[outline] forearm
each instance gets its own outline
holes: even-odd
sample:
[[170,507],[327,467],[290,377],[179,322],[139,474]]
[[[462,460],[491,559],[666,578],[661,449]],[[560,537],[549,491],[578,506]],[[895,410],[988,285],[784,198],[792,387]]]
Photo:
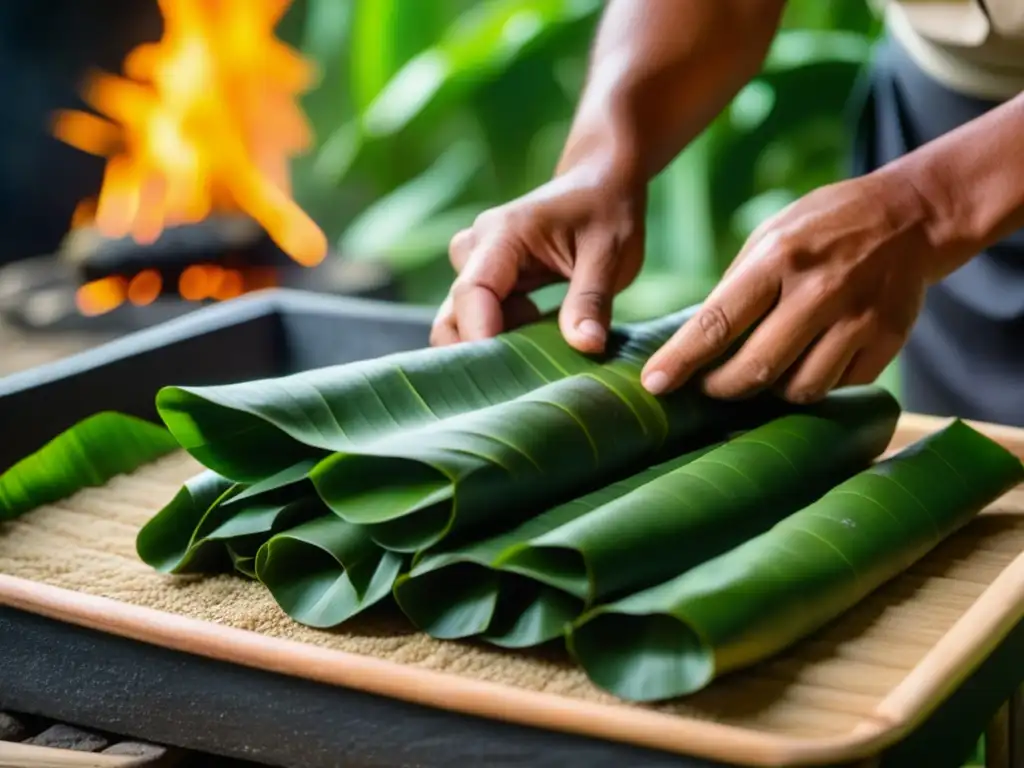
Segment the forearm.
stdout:
[[876,172],[890,177],[897,183],[909,184],[923,204],[927,236],[933,247],[932,259],[928,266],[930,280],[941,279],[971,259],[982,250],[1024,226],[1024,98],[1023,94],[990,112],[927,144]]
[[759,70],[776,31],[785,0],[610,0],[601,22],[593,48],[589,76],[557,172],[562,172],[582,164],[592,164],[625,176],[633,183],[646,183],[699,134]]

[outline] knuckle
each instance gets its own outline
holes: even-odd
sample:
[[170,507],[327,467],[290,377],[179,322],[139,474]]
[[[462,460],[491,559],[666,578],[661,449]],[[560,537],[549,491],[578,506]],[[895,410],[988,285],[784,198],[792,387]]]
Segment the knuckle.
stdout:
[[759,357],[748,357],[742,360],[736,359],[709,373],[705,378],[705,390],[713,396],[727,399],[738,398],[763,390],[772,384],[776,378],[771,367]]
[[697,318],[697,325],[705,341],[716,347],[726,344],[731,336],[731,325],[727,316],[720,306],[711,305],[701,308]]
[[841,285],[841,281],[830,275],[824,274],[808,278],[806,288],[808,299],[815,305],[824,305],[834,300],[840,292]]
[[598,290],[590,289],[584,289],[575,293],[574,300],[578,307],[590,314],[601,314],[610,309],[610,298],[607,293]]
[[801,256],[802,248],[799,237],[794,233],[787,230],[773,230],[764,236],[765,246],[765,257],[771,266],[777,269],[788,271],[799,271],[801,267]]
[[456,271],[459,271],[465,262],[472,243],[473,235],[472,230],[468,229],[463,229],[455,234],[449,242],[448,250],[449,260]]
[[798,405],[810,404],[821,400],[825,394],[820,387],[801,383],[802,384],[792,384],[786,387],[784,391],[784,399],[791,403]]
[[757,388],[765,386],[773,382],[776,377],[776,373],[773,366],[767,363],[763,358],[759,357],[752,357],[745,362],[741,375],[739,378],[742,384]]
[[863,313],[852,322],[850,332],[851,343],[859,342],[867,342],[883,331],[883,326],[880,317],[874,312],[869,311]]
[[471,229],[477,231],[485,231],[494,227],[504,220],[503,210],[500,208],[490,208],[479,213],[475,218]]
[[451,287],[451,295],[453,302],[457,302],[469,294],[474,290],[474,285],[464,275],[460,275],[453,283]]
[[488,239],[505,237],[521,230],[531,221],[531,217],[527,215],[518,205],[507,205],[485,210],[474,219],[473,230],[479,239]]
[[445,343],[450,337],[454,335],[454,329],[450,316],[439,317],[434,321],[430,331],[429,340],[431,345],[439,345]]

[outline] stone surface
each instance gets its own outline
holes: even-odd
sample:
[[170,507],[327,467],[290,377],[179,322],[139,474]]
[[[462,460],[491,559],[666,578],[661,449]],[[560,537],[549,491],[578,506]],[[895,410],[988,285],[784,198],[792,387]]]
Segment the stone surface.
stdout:
[[103,749],[109,745],[109,740],[103,736],[68,725],[56,724],[48,728],[35,736],[25,740],[25,743],[53,748],[87,752],[96,752]]
[[21,741],[27,734],[27,729],[24,723],[19,719],[7,713],[0,712],[0,741]]
[[165,756],[167,752],[166,748],[158,745],[134,741],[123,741],[108,747],[102,750],[103,754],[138,757],[147,760],[158,760]]

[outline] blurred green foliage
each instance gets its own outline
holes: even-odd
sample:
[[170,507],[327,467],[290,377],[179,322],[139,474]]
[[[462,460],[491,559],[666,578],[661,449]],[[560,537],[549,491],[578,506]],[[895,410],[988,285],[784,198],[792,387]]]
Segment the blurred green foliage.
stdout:
[[[603,5],[601,0],[360,0],[296,0],[281,33],[319,63],[324,80],[304,101],[318,138],[316,150],[296,165],[296,194],[346,258],[383,260],[396,275],[405,300],[437,304],[453,278],[446,256],[448,239],[484,209],[522,194],[551,177],[585,77],[589,46]],[[879,26],[864,0],[790,0],[782,27],[760,76],[739,94],[727,110],[650,185],[646,265],[640,277],[616,302],[616,315],[625,318],[662,314],[705,295],[757,222],[808,190],[844,176],[847,139],[843,112]],[[559,290],[553,290],[546,303],[558,302]]]

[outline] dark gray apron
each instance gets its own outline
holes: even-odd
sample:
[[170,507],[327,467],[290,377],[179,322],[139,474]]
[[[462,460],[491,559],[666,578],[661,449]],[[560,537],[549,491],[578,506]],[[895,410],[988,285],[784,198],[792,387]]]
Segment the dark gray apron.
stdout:
[[[928,292],[925,305],[901,358],[903,406],[908,410],[1024,426],[1024,229],[982,253]],[[894,40],[886,39],[879,45],[868,76],[856,99],[856,124],[853,163],[854,174],[864,174],[981,115],[998,104],[952,92],[925,74]],[[1024,153],[1024,131],[1020,150]]]

